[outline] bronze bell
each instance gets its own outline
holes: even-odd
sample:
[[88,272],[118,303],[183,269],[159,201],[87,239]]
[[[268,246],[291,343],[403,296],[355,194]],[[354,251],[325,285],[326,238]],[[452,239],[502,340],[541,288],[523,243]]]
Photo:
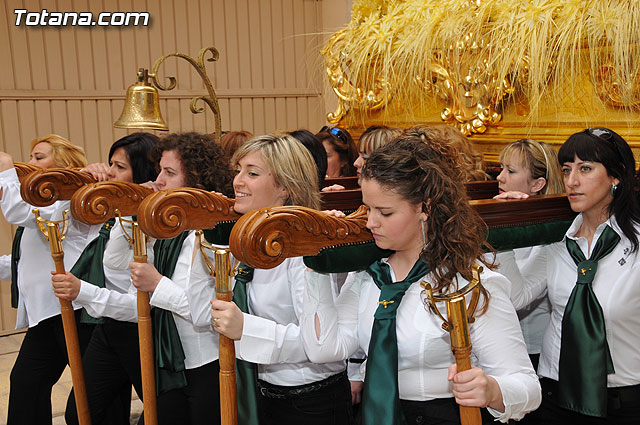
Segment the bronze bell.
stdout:
[[149,84],[148,79],[148,70],[141,68],[137,73],[138,80],[136,84],[129,86],[127,90],[124,108],[118,120],[114,123],[114,127],[123,128],[150,129],[167,131],[168,127],[162,118],[159,106],[158,93],[157,89]]

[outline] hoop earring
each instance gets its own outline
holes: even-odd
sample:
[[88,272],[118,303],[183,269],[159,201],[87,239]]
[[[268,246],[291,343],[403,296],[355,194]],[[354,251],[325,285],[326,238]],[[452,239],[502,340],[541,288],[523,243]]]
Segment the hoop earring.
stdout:
[[611,188],[611,193],[612,197],[614,196],[615,192],[617,189],[617,185],[616,185],[612,183]]

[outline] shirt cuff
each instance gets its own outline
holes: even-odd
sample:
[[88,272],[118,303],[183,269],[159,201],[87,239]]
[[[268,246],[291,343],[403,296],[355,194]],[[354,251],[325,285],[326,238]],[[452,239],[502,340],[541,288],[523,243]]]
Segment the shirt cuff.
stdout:
[[0,185],[13,182],[19,182],[19,181],[16,169],[12,167],[12,168],[0,172]]
[[183,290],[170,279],[165,276],[163,276],[157,285],[150,298],[150,304],[156,307],[171,311],[175,311],[183,297]]
[[275,339],[275,323],[267,319],[249,314],[243,313],[244,318],[242,336],[240,340],[236,341],[236,348],[238,357],[244,360],[260,364],[270,364],[273,351],[273,342]]
[[89,304],[95,297],[97,286],[91,284],[87,282],[81,280],[81,284],[80,289],[78,295],[74,301],[80,305],[85,306]]
[[505,407],[504,413],[488,407],[486,408],[493,417],[498,421],[505,423],[511,420],[519,420],[523,418],[525,414],[537,408],[540,403],[533,405],[529,397],[528,379],[521,377],[496,376],[490,375],[498,382],[502,395],[503,403]]

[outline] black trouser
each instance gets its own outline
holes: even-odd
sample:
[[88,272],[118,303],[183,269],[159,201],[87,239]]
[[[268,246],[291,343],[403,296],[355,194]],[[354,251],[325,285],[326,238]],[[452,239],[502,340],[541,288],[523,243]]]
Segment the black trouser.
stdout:
[[[352,423],[352,415],[351,394],[349,382],[345,371],[336,378],[332,377],[324,380],[332,383],[322,386],[323,381],[296,387],[276,386],[261,381],[261,387],[259,393],[260,425],[347,425]],[[319,388],[313,391],[299,393],[301,388]]]
[[[57,315],[40,322],[35,326],[27,330],[26,334],[10,376],[10,389],[7,425],[40,425],[51,424],[52,420],[51,395],[53,385],[58,381],[68,362],[67,353],[61,316]],[[79,323],[80,310],[76,310],[76,322],[81,353],[85,350],[93,329],[93,325]]]
[[[123,322],[104,318],[104,323],[96,326],[83,358],[83,364],[87,395],[92,425],[113,424],[129,425],[130,412],[131,384],[134,388],[142,401],[142,390],[140,366],[138,331],[137,323]],[[65,414],[65,418],[68,425],[74,425],[78,423],[74,393],[73,390],[69,397]]]
[[219,364],[217,360],[200,367],[186,370],[187,387],[168,391],[160,395],[157,400],[159,425],[214,425],[220,423]]
[[539,410],[540,424],[561,425],[567,424],[596,425],[615,425],[640,424],[640,385],[627,387],[611,388],[608,389],[608,395],[607,418],[602,418],[594,417],[585,415],[565,409],[557,405],[555,398],[557,390],[557,381],[546,378],[540,380],[542,387],[542,403]]
[[[406,421],[408,425],[460,425],[460,416],[459,407],[454,398],[446,398],[444,399],[437,399],[426,401],[420,401],[400,400],[402,409],[405,415]],[[480,409],[482,417],[482,423],[487,425],[495,423],[495,418],[485,409]]]

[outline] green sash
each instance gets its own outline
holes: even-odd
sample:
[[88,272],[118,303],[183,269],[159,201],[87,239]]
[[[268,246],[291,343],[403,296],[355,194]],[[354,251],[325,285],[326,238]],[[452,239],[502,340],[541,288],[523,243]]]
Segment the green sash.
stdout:
[[[79,279],[101,288],[105,288],[105,279],[103,261],[106,244],[110,237],[111,230],[115,224],[115,218],[111,218],[103,224],[97,237],[87,245],[78,259],[72,268],[70,272]],[[83,309],[81,315],[81,322],[85,323],[98,324],[103,322],[102,318],[95,318],[91,316]]]
[[[243,425],[259,425],[258,401],[257,382],[258,377],[256,364],[242,360],[236,359],[237,378],[238,424]],[[240,262],[235,280],[233,300],[240,310],[245,313],[248,313],[247,283],[252,281],[254,269]]]
[[397,310],[407,289],[415,282],[429,272],[430,267],[419,258],[406,278],[398,282],[391,282],[390,266],[386,263],[381,261],[374,262],[367,270],[380,290],[379,305],[375,313],[371,338],[368,350],[367,371],[365,378],[363,392],[363,425],[394,425],[407,424],[400,405],[398,382],[398,356],[396,326],[396,318]]
[[592,283],[597,271],[598,261],[611,253],[620,240],[620,236],[607,225],[594,247],[591,257],[587,260],[575,241],[569,238],[566,239],[566,246],[577,267],[577,282],[570,295],[564,314],[562,322],[561,350],[559,364],[558,403],[565,408],[590,416],[607,417],[607,374],[615,372],[606,337],[605,321],[602,309],[592,289]]
[[20,245],[22,237],[24,230],[24,226],[18,226],[15,231],[14,238],[12,243],[11,262],[11,305],[13,308],[17,308],[19,303],[18,276],[18,265],[20,258],[21,253],[20,250]]
[[[171,312],[154,306],[151,310],[151,316],[154,329],[154,348],[156,380],[156,389],[158,395],[167,391],[185,387],[187,383],[185,372],[185,356],[176,325]],[[172,276],[185,239],[188,235],[188,231],[184,231],[178,236],[172,239],[157,240],[154,246],[154,264],[159,273],[168,277]]]

